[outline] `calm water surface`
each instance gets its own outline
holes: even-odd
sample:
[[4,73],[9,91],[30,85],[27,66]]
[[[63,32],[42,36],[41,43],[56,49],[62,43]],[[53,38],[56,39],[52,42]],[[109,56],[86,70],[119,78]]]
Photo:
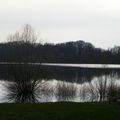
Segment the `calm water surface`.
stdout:
[[77,67],[72,65],[72,66],[67,67],[67,65],[61,65],[61,67],[60,67],[56,65],[41,65],[33,65],[27,64],[29,65],[5,64],[1,64],[0,67],[0,101],[1,103],[6,102],[14,102],[26,103],[31,102],[29,103],[38,102],[45,102],[66,101],[84,102],[101,101],[119,101],[120,99],[120,71],[119,66],[114,67],[110,65],[109,66],[105,65],[103,67],[99,66],[90,67],[84,64],[83,67]]

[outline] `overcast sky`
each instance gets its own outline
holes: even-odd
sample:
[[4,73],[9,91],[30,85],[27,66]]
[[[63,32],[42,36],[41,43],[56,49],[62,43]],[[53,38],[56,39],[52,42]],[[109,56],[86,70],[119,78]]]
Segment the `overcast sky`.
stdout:
[[44,40],[45,41],[54,43],[79,40],[82,40],[93,43],[95,46],[105,48],[112,47],[115,45],[120,45],[120,0],[0,0],[0,41],[4,41],[9,34],[13,33],[17,30],[21,29],[22,26],[27,23],[30,24],[34,29],[40,33],[40,35]]

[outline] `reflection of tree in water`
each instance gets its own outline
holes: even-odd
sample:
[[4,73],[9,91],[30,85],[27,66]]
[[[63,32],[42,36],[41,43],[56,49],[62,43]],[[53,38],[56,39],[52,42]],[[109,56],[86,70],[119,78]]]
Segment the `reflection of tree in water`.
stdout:
[[[26,68],[30,68],[26,70],[21,69],[23,68],[21,67],[25,68],[24,67],[23,65],[1,65],[0,68],[0,79],[5,79],[10,80],[11,78],[9,77],[16,75],[21,73],[19,72],[29,72],[26,74],[30,73],[32,79],[33,76],[35,79],[35,76],[40,79],[44,79],[49,80],[54,79],[63,81],[72,82],[81,83],[81,84],[85,82],[89,82],[95,78],[93,77],[99,77],[105,75],[113,74],[117,74],[118,76],[119,72],[118,70],[103,69],[105,70],[101,69],[88,69],[72,68],[56,67],[50,67],[40,66],[42,67],[36,66],[32,66],[32,65]],[[37,71],[38,68],[38,71],[41,71],[39,72],[37,72]]]
[[104,101],[115,102],[120,100],[119,97],[120,99],[120,87],[119,80],[114,79],[117,77],[113,76],[101,76],[86,84],[83,84],[81,88],[80,89],[81,93],[80,95],[82,99],[83,97],[83,101],[91,101],[91,102],[95,101],[104,102]]
[[39,94],[37,91],[38,86],[36,85],[38,85],[38,81],[32,80],[26,81],[19,80],[12,82],[7,85],[7,88],[9,92],[8,93],[7,98],[9,101],[13,101],[19,103],[29,103],[34,102],[32,103],[38,102]]
[[74,84],[62,81],[62,82],[59,83],[58,81],[57,88],[57,94],[56,92],[57,100],[60,101],[68,101],[72,99],[74,99],[74,98],[76,94],[76,88]]
[[[6,73],[1,75],[6,76],[4,80],[9,81],[4,84],[6,85],[8,94],[7,98],[10,102],[27,103],[43,102],[58,101],[76,101],[76,99],[80,101],[101,101],[99,102],[106,101],[119,101],[120,95],[120,85],[118,84],[116,85],[115,79],[117,79],[120,77],[113,75],[112,76],[104,75],[95,77],[92,81],[89,81],[85,76],[84,70],[81,75],[79,72],[76,72],[75,77],[72,77],[66,80],[62,79],[53,79],[54,77],[53,78],[51,73],[51,77],[47,80],[48,74],[45,74],[45,69],[43,73],[43,67],[41,71],[41,67],[37,66],[27,65],[18,65],[14,66],[10,65],[12,66],[6,66],[6,69],[10,71],[8,72],[3,71]],[[111,78],[112,82],[109,82]],[[59,78],[58,76],[54,78]],[[62,78],[62,74],[60,74],[61,76]],[[68,75],[67,74],[66,79]],[[72,82],[74,81],[75,83]]]
[[107,88],[109,84],[108,83],[109,79],[107,79],[107,76],[102,76],[100,77],[99,77],[90,82],[87,83],[82,85],[82,88],[80,89],[81,95],[80,93],[81,97],[82,99],[83,97],[83,101],[89,101],[93,102],[94,101],[98,101],[102,102],[107,100],[106,96],[107,94]]
[[[27,66],[21,67],[18,69],[20,70],[14,71],[14,75],[13,73],[11,80],[9,80],[10,82],[9,81],[7,85],[6,85],[8,92],[7,99],[10,101],[21,103],[27,103],[34,102],[32,103],[37,102],[38,102],[39,97],[39,93],[38,90],[40,83],[39,85],[40,81],[38,80],[37,79],[37,72],[39,72],[37,68],[35,71],[33,71],[31,70],[31,66],[30,68],[27,64]],[[35,74],[33,73],[36,72]]]

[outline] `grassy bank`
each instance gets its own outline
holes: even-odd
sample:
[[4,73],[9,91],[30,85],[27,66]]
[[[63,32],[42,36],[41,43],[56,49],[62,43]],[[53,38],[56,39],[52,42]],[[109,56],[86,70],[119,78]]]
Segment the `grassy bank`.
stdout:
[[120,104],[108,103],[66,103],[62,102],[64,103],[49,103],[31,104],[0,104],[0,120],[120,120]]

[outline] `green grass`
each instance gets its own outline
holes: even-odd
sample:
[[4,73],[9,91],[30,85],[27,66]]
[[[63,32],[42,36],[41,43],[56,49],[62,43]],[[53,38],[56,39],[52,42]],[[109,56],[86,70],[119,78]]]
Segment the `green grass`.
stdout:
[[120,120],[120,104],[118,103],[114,104],[116,103],[73,103],[61,102],[59,103],[48,103],[30,104],[0,104],[0,120]]

